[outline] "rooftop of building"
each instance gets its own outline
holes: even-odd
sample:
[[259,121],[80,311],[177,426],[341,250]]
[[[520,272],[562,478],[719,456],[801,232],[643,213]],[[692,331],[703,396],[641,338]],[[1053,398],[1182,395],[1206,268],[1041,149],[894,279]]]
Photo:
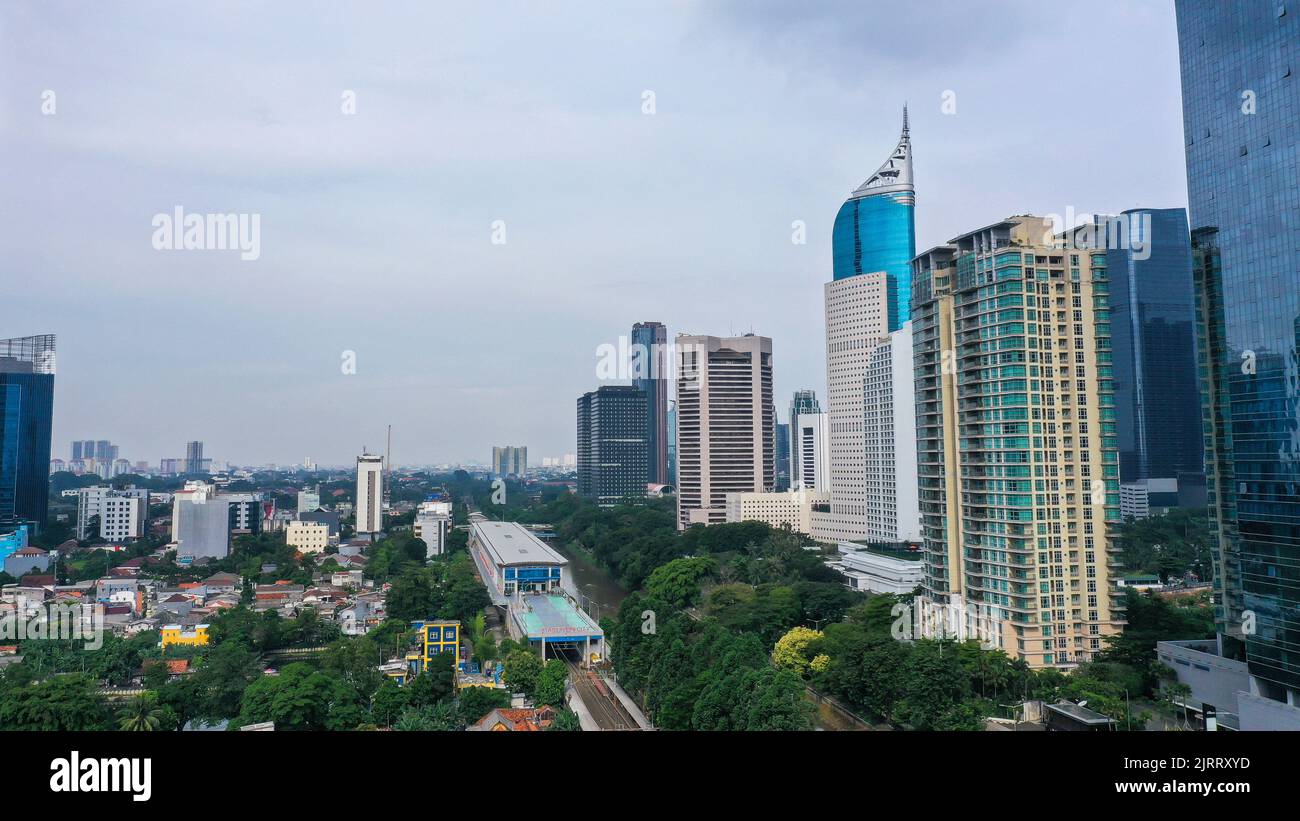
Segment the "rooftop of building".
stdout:
[[567,565],[567,560],[549,547],[519,523],[484,521],[473,522],[473,529],[480,542],[491,555],[492,560],[499,566],[532,565]]
[[568,637],[603,636],[601,628],[566,597],[558,594],[532,594],[520,597],[521,606],[514,608],[512,612],[517,622],[529,638],[560,639]]

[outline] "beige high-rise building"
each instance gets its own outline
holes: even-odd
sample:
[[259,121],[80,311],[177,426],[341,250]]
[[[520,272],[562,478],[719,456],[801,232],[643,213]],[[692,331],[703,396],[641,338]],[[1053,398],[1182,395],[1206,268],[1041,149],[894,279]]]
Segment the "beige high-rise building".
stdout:
[[383,470],[384,460],[382,456],[367,454],[357,457],[356,529],[357,534],[372,534],[382,532],[383,480]]
[[864,379],[870,367],[875,350],[888,335],[888,279],[884,272],[859,275],[829,282],[825,287],[827,374],[827,411],[829,418],[829,513],[813,513],[813,537],[825,541],[851,541],[868,539],[867,452]]
[[770,338],[749,334],[739,337],[677,336],[677,476],[678,528],[683,529],[695,523],[713,524],[726,521],[727,494],[772,491],[775,483],[775,410],[773,396],[772,346]]
[[914,258],[912,302],[921,519],[924,550],[923,632],[982,639],[1034,667],[1069,668],[1094,657],[1125,621],[1112,574],[1116,564],[1107,524],[1119,520],[1120,506],[1105,252],[1075,248],[1053,235],[1050,220],[1020,215],[964,235]]

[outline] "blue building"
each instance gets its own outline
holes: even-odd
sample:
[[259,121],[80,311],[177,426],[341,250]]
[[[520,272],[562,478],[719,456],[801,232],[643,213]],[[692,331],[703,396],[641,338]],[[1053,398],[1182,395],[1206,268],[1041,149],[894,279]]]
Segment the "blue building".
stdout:
[[55,365],[55,338],[53,334],[0,340],[0,522],[32,522],[38,528],[45,524],[48,505],[48,489]]
[[633,355],[633,386],[644,394],[646,399],[645,444],[647,451],[648,469],[641,482],[653,484],[669,484],[667,415],[668,405],[667,333],[664,324],[657,322],[634,323],[631,336]]
[[912,172],[912,158],[906,108],[901,135],[897,146],[882,166],[855,190],[840,208],[833,225],[833,279],[839,280],[867,273],[883,272],[887,274],[889,331],[899,330],[910,317],[911,260],[915,255],[914,192]]
[[1224,3],[1217,0],[1178,0],[1176,7],[1180,55],[1193,267],[1196,298],[1208,499],[1212,528],[1216,533],[1214,596],[1220,631],[1219,653],[1229,658],[1246,658],[1250,691],[1237,693],[1243,730],[1257,717],[1270,729],[1300,729],[1300,379],[1300,162],[1300,67],[1296,47],[1300,40],[1300,5],[1293,1]]
[[1203,486],[1201,432],[1195,360],[1194,311],[1190,242],[1185,209],[1132,209],[1109,221],[1109,226],[1121,228],[1119,237],[1107,236],[1105,245],[1110,278],[1111,342],[1121,483],[1137,483],[1155,479],[1175,479],[1193,487]]

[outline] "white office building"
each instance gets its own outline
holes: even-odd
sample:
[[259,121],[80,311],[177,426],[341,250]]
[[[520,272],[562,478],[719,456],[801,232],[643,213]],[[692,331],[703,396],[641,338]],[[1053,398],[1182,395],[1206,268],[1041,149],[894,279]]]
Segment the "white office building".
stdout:
[[827,453],[829,438],[829,414],[822,412],[792,414],[790,424],[791,470],[791,486],[796,489],[802,488],[814,491],[829,491],[829,467]]
[[229,554],[231,516],[229,499],[216,492],[214,485],[198,481],[190,481],[185,484],[184,489],[176,492],[173,497],[172,527],[171,539],[177,545],[177,559],[224,558]]
[[828,454],[830,503],[828,513],[814,513],[812,535],[821,541],[864,540],[869,537],[868,527],[866,414],[864,381],[876,349],[888,335],[887,275],[878,271],[827,282],[825,289],[827,344],[827,404],[829,440]]
[[[143,536],[148,519],[148,490],[129,487],[120,491],[104,485],[74,490],[78,500],[76,536],[79,540],[89,539],[96,535],[110,542],[118,542]],[[98,518],[98,528],[94,526],[94,520]]]
[[866,536],[867,542],[921,542],[917,460],[916,426],[912,328],[909,321],[899,330],[892,333],[872,351],[864,380],[864,415]]
[[886,593],[899,595],[912,593],[922,584],[923,566],[920,552],[913,558],[899,558],[871,552],[863,546],[851,543],[839,543],[838,548],[840,559],[830,564],[846,576],[846,585],[855,590],[879,594]]
[[375,534],[382,531],[383,479],[383,456],[364,454],[357,458],[356,524],[355,529],[358,534]]
[[297,493],[296,513],[303,513],[314,512],[320,508],[321,500],[319,488],[311,490],[303,489]]
[[775,528],[787,526],[798,533],[810,534],[812,514],[815,506],[828,504],[830,494],[806,489],[779,492],[747,492],[726,494],[726,522],[755,521],[764,522]]
[[426,543],[426,557],[430,558],[441,555],[446,551],[446,544],[452,520],[452,502],[439,500],[422,502],[416,512],[413,527],[413,535]]

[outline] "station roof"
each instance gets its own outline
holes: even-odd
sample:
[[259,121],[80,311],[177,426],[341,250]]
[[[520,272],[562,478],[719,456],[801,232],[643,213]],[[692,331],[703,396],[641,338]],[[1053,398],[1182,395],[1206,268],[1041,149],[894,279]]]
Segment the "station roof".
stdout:
[[603,636],[601,628],[566,597],[558,594],[534,594],[521,597],[521,606],[512,608],[512,612],[516,621],[530,639],[554,639]]
[[520,524],[512,522],[477,521],[473,523],[473,532],[497,566],[540,565],[567,565],[567,560],[549,547]]

